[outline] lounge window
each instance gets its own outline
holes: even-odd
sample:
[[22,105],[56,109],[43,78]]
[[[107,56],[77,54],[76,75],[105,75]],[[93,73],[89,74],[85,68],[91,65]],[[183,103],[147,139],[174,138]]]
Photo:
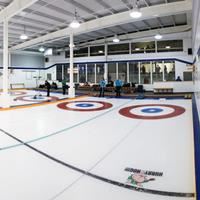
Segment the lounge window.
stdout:
[[105,46],[91,46],[90,49],[90,56],[101,56],[105,55]]
[[160,52],[168,52],[179,51],[183,51],[183,41],[181,40],[173,40],[169,41],[158,41],[157,44],[157,51]]
[[149,42],[143,42],[133,43],[131,44],[132,54],[143,53],[154,53],[155,51],[155,42],[153,41]]
[[108,45],[108,55],[112,55],[125,54],[129,54],[129,43],[124,43],[126,44],[116,44]]

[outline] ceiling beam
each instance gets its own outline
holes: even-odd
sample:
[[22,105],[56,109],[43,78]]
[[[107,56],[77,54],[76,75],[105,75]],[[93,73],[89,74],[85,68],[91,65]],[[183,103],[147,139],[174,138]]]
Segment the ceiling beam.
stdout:
[[95,0],[96,2],[107,10],[112,14],[117,13],[117,11],[107,4],[105,1],[101,0]]
[[[129,13],[129,11],[124,12],[111,15],[100,18],[86,22],[81,24],[80,28],[73,30],[74,35],[78,35],[106,28],[128,23],[145,20],[149,19],[154,18],[156,13],[159,17],[168,16],[184,13],[186,13],[192,10],[192,3],[190,0],[186,0],[184,1],[171,3],[169,4],[163,4],[147,7],[141,8],[142,13],[143,11],[143,16],[139,19],[134,19],[130,18]],[[10,49],[12,50],[23,49],[26,47],[39,43],[65,36],[68,38],[72,30],[72,29],[68,27],[61,30],[53,32],[38,38],[27,41],[21,44],[15,46]]]
[[30,6],[39,0],[15,0],[11,3],[0,12],[0,22],[4,22],[2,21],[6,18],[8,19],[20,13],[21,11]]
[[82,4],[74,0],[63,0],[67,3],[72,3],[70,4],[74,5],[74,8],[79,8],[80,10],[84,10],[83,11],[88,13],[97,18],[100,17],[99,15],[95,14],[95,12]]
[[145,3],[147,7],[151,6],[151,5],[149,1],[147,3],[147,0],[144,0],[144,4]]
[[163,25],[159,17],[156,18],[156,19],[158,23],[158,24],[162,29]]
[[171,19],[174,26],[176,26],[176,22],[174,17],[175,16],[171,15]]
[[125,4],[125,5],[128,9],[129,10],[133,9],[132,8],[132,7],[128,1],[129,0],[121,0],[121,2]]

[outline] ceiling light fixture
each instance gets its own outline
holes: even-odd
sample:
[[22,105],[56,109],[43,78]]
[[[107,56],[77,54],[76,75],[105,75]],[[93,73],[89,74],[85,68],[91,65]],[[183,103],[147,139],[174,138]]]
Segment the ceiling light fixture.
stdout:
[[74,19],[70,24],[69,26],[74,29],[81,27],[80,26],[80,22],[79,24],[77,13],[75,9],[75,14]]
[[153,37],[158,40],[159,40],[163,38],[163,36],[159,34],[157,34]]
[[23,40],[29,39],[28,38],[28,37],[25,33],[25,25],[24,27],[24,33],[20,35],[20,39]]
[[29,39],[27,38],[29,37],[25,34],[21,34],[23,35],[20,35],[20,39],[23,40]]
[[142,16],[142,12],[140,11],[139,4],[139,0],[135,0],[134,3],[132,11],[131,10],[130,15],[131,17],[136,19],[141,17]]
[[169,46],[164,47],[167,49],[168,49],[172,48]]
[[45,50],[45,48],[44,47],[40,47],[39,50],[40,52],[44,52]]
[[120,40],[116,34],[113,39],[113,42],[116,43],[120,42]]

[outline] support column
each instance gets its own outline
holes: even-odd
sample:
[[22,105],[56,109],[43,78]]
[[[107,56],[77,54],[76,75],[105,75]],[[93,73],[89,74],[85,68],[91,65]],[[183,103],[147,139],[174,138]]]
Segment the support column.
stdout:
[[86,82],[88,82],[88,71],[87,64],[84,66],[86,66],[85,70],[86,68],[85,72],[86,78]]
[[164,65],[164,61],[162,61],[162,69],[163,81],[167,81],[165,79],[165,72]]
[[73,50],[74,46],[73,37],[73,33],[70,33],[70,80],[69,84],[68,95],[70,98],[74,98],[75,96],[74,80],[73,79],[73,63],[74,65],[73,60]]
[[129,62],[127,62],[127,83],[131,82],[130,81],[129,76]]
[[8,74],[9,76],[8,69],[8,58],[9,60],[8,51],[8,21],[9,20],[5,19],[3,25],[3,88],[2,99],[2,103],[1,103],[4,108],[10,107],[10,102],[8,90],[9,84],[9,78]]
[[139,75],[139,79],[138,80],[139,84],[141,84],[141,76],[140,78],[141,72],[140,74],[141,70],[140,72],[141,68],[141,62],[139,62],[139,70],[138,71]]
[[95,85],[97,82],[97,64],[95,62]]
[[[119,75],[118,70],[119,72],[118,67],[118,61],[116,64],[116,79],[119,79]],[[121,80],[121,77],[120,78]]]
[[150,65],[150,83],[153,84],[153,65],[151,60]]
[[107,83],[108,83],[108,65],[107,61],[108,51],[108,46],[109,45],[105,44],[105,60],[106,62],[104,64],[104,78]]
[[79,64],[77,64],[77,83],[80,83],[79,76],[80,78],[79,73]]

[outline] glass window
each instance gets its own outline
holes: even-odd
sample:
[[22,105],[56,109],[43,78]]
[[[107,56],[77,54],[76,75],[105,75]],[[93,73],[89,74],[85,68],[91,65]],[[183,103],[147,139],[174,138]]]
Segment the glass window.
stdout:
[[75,49],[74,52],[74,57],[87,57],[88,55],[88,47],[83,47],[85,48]]
[[86,81],[86,64],[79,64],[79,82],[81,83],[85,83]]
[[152,72],[153,82],[156,82],[163,81],[163,63],[161,62],[152,62]]
[[175,81],[175,62],[173,61],[165,61],[164,64],[164,80],[167,81]]
[[179,51],[183,51],[183,41],[181,40],[173,40],[169,41],[158,41],[157,44],[157,51],[160,52],[166,52]]
[[68,83],[69,81],[69,64],[65,64],[64,67],[64,78]]
[[116,63],[108,63],[108,81],[115,81],[116,79]]
[[65,58],[69,58],[70,56],[70,51],[68,50],[69,51],[65,51]]
[[61,81],[62,81],[62,65],[60,64],[56,66],[56,80]]
[[104,64],[96,64],[96,80],[98,84],[100,81],[104,76]]
[[143,84],[151,84],[151,63],[149,62],[141,62],[140,69],[140,83]]
[[76,84],[78,81],[78,64],[74,64],[73,70],[74,68],[73,73],[73,80]]
[[140,53],[150,53],[155,52],[155,42],[153,41],[149,42],[144,42],[132,43],[131,46],[132,52],[133,54]]
[[126,44],[112,44],[108,45],[108,55],[124,54],[129,54],[129,43],[124,43]]
[[[70,65],[69,64],[65,64],[64,67],[64,79],[68,82],[70,82]],[[77,74],[78,72],[77,68],[77,64],[74,64],[73,69],[73,81],[75,82],[79,81],[76,79],[78,78]]]
[[96,82],[95,81],[95,64],[88,64],[87,67],[87,82],[92,83]]
[[139,67],[139,64],[137,63],[130,62],[129,65],[129,81],[133,83],[138,84],[139,82],[139,69],[138,71]]
[[118,75],[119,79],[120,79],[124,82],[126,83],[127,81],[127,63],[118,63]]
[[90,56],[100,56],[105,54],[105,46],[104,45],[102,46],[91,46],[90,49]]

